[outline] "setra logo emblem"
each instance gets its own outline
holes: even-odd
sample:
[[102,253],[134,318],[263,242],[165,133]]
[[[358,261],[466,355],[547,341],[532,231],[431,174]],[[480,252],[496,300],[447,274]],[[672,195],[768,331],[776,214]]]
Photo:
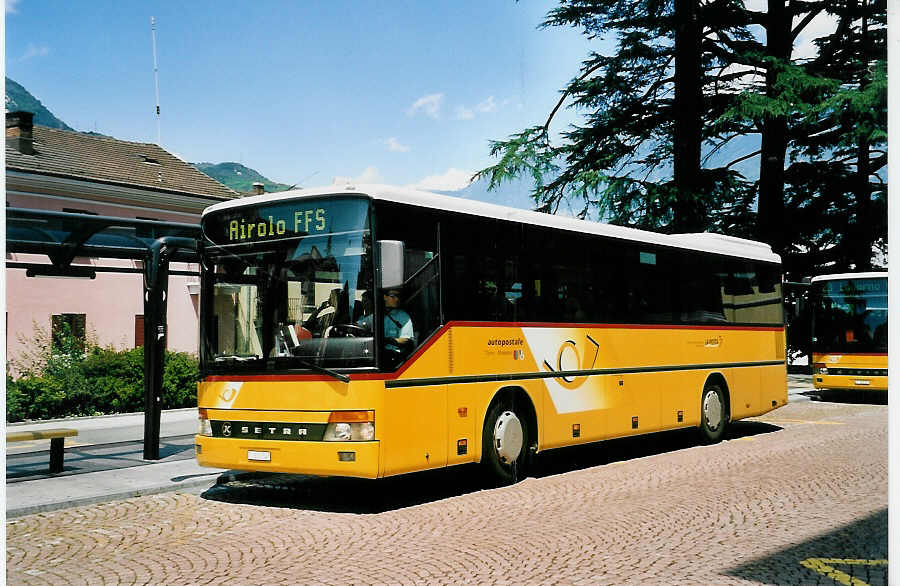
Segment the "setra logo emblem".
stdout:
[[222,434],[227,437],[231,436],[231,424],[229,423],[224,423],[222,429]]

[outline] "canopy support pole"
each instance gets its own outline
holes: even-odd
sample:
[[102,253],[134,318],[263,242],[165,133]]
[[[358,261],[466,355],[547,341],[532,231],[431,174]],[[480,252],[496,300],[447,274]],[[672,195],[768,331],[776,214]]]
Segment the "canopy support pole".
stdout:
[[154,241],[147,250],[144,265],[144,441],[143,459],[148,460],[159,460],[161,405],[162,385],[167,335],[167,326],[166,322],[169,263],[172,256],[179,248],[197,250],[197,240],[180,237],[163,237]]

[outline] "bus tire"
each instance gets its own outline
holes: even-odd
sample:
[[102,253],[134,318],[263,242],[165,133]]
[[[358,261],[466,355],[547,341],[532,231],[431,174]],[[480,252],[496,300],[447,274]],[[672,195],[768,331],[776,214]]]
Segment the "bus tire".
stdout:
[[703,442],[711,444],[721,440],[727,426],[729,417],[728,410],[728,405],[724,391],[718,383],[708,382],[704,388],[701,399],[700,424],[699,428]]
[[525,477],[528,458],[528,447],[531,441],[531,432],[528,425],[527,419],[521,409],[517,408],[508,397],[492,404],[485,418],[482,439],[482,465],[489,477],[499,486],[514,484]]

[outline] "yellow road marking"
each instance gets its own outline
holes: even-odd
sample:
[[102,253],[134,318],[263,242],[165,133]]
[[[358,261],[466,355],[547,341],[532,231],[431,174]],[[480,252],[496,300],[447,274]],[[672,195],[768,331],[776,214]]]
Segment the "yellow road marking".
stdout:
[[873,560],[855,559],[813,558],[809,558],[798,562],[803,566],[809,569],[832,579],[838,583],[847,586],[869,586],[866,582],[835,569],[832,565],[854,565],[879,566],[888,564],[888,560],[884,559]]

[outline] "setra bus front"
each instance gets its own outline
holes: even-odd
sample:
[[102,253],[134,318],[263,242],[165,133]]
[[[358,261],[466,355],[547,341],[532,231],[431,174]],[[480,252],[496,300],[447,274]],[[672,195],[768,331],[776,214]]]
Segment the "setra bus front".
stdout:
[[[200,352],[203,379],[198,388],[200,430],[195,440],[198,464],[221,468],[377,478],[380,471],[378,414],[384,385],[375,368],[379,361],[390,359],[380,347],[379,309],[373,302],[376,275],[373,268],[382,255],[373,248],[369,199],[356,195],[288,197],[249,198],[212,206],[203,216]],[[390,268],[379,271],[379,285],[392,274]]]
[[886,391],[888,387],[887,343],[888,335],[888,282],[886,273],[831,274],[812,279],[811,296],[813,311],[813,386],[819,390],[854,391]]

